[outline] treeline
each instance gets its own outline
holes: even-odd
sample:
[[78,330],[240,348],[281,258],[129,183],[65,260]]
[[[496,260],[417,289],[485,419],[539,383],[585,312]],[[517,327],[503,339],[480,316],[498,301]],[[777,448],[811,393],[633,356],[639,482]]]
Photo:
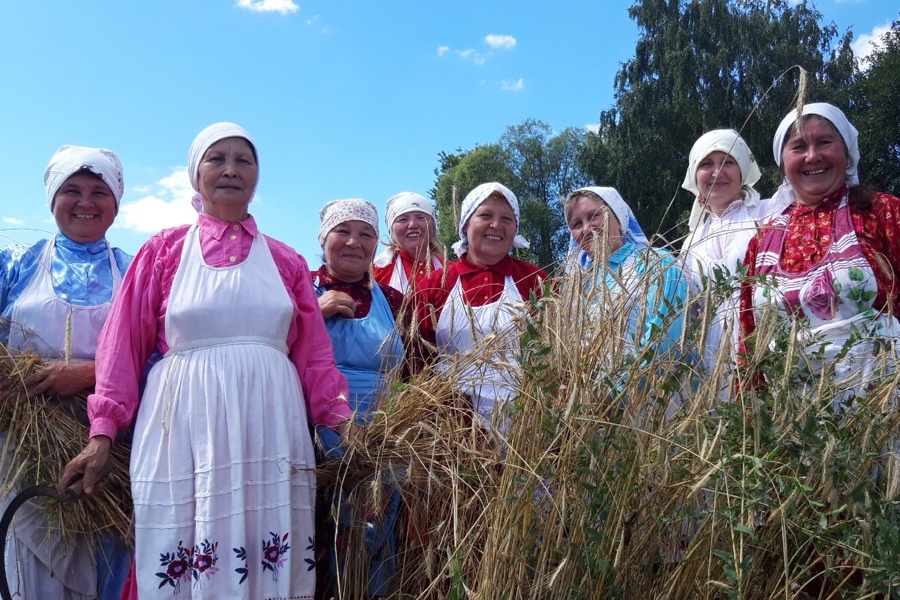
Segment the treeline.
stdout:
[[507,128],[499,140],[467,150],[440,153],[433,196],[437,204],[439,237],[447,246],[457,239],[453,189],[459,202],[479,182],[502,181],[518,195],[522,206],[521,230],[533,245],[521,256],[552,270],[566,252],[568,237],[559,201],[559,196],[588,183],[615,187],[632,207],[645,231],[659,234],[658,242],[673,242],[686,233],[686,219],[693,198],[680,188],[693,142],[708,129],[727,127],[738,129],[752,148],[764,175],[756,187],[764,196],[772,194],[780,181],[771,153],[771,140],[780,119],[793,107],[803,71],[808,101],[827,101],[842,108],[860,131],[861,182],[898,195],[900,187],[900,18],[880,45],[862,65],[851,50],[852,31],[839,32],[833,23],[826,24],[814,4],[771,0],[646,0],[636,2],[628,11],[640,28],[634,56],[621,67],[614,80],[615,105],[600,112],[598,132],[571,127],[555,134],[549,124],[533,118]]

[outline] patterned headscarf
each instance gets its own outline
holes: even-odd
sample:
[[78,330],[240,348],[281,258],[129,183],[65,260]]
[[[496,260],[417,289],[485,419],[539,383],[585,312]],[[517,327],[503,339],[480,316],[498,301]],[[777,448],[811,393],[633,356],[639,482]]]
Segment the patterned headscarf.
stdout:
[[704,206],[700,203],[701,193],[697,185],[697,170],[701,162],[713,152],[719,151],[729,155],[737,162],[741,173],[741,198],[746,205],[755,206],[759,201],[759,194],[752,186],[761,178],[761,173],[750,149],[743,139],[735,130],[727,129],[720,129],[710,131],[701,136],[694,144],[689,154],[689,164],[682,187],[695,195],[695,199],[688,222],[689,230],[693,231],[700,222],[705,210]]
[[108,149],[69,145],[65,145],[58,149],[51,159],[44,173],[44,180],[47,204],[52,211],[54,198],[59,189],[69,177],[81,170],[86,169],[99,176],[110,189],[115,199],[117,211],[124,192],[123,170],[121,161],[116,154]]
[[234,123],[224,122],[219,122],[205,128],[196,136],[191,145],[188,158],[188,172],[191,184],[194,190],[199,192],[199,167],[203,157],[208,149],[217,142],[229,138],[236,137],[245,139],[250,145],[258,164],[258,157],[255,143],[247,131]]
[[335,227],[342,223],[353,220],[360,221],[370,224],[375,231],[376,238],[379,234],[379,230],[377,210],[373,204],[365,200],[356,198],[357,199],[341,199],[328,202],[319,212],[321,223],[318,235],[320,246],[324,247],[324,242],[329,232]]
[[[841,136],[848,151],[849,157],[846,173],[846,181],[851,185],[859,184],[858,171],[858,165],[860,158],[858,143],[858,132],[839,108],[827,103],[811,103],[803,106],[802,116],[816,115],[827,119],[835,128]],[[778,127],[773,140],[773,151],[776,163],[780,168],[782,164],[782,150],[788,134],[797,121],[797,111],[794,109],[786,115]]]
[[[572,191],[565,199],[566,203],[587,191],[598,195],[610,209],[617,220],[621,229],[623,242],[629,242],[639,248],[648,246],[649,242],[645,234],[637,221],[633,212],[615,188],[610,187],[590,186]],[[593,257],[580,248],[573,235],[570,240],[569,251],[569,256],[577,258],[579,264],[586,267],[591,264]]]
[[514,213],[516,221],[516,234],[513,241],[513,248],[528,248],[530,244],[525,238],[518,234],[519,221],[520,215],[518,200],[513,192],[498,182],[488,182],[475,187],[465,198],[462,203],[460,220],[458,232],[460,240],[451,246],[458,257],[468,250],[469,244],[465,229],[469,219],[478,207],[494,193],[500,193],[508,202]]

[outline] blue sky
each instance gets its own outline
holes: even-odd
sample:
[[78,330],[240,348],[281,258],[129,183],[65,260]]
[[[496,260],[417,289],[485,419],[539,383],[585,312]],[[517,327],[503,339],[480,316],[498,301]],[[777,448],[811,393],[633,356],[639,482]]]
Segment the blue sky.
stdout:
[[[124,162],[126,191],[120,213],[108,236],[112,243],[132,253],[157,229],[194,220],[185,168],[190,141],[205,125],[222,120],[235,121],[255,137],[260,155],[260,184],[251,210],[264,232],[292,245],[308,258],[313,268],[319,265],[318,209],[332,198],[364,197],[382,210],[387,197],[404,189],[426,194],[433,186],[438,153],[496,141],[506,127],[536,117],[559,129],[590,126],[613,101],[613,78],[620,64],[632,57],[637,30],[627,15],[628,1],[495,1],[153,0],[142,2],[123,0],[9,0],[0,7],[0,95],[0,180],[7,182],[0,203],[0,243],[33,241],[56,231],[44,198],[43,171],[54,151],[63,144],[99,146],[114,150]],[[822,1],[816,4],[827,22],[834,21],[841,31],[851,28],[861,45],[900,16],[895,0]]]

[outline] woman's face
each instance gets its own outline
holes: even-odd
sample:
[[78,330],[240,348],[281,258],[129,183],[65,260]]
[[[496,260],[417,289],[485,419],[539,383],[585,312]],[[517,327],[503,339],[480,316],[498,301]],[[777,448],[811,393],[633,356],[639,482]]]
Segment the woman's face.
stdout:
[[435,223],[431,216],[421,211],[411,211],[398,216],[391,226],[391,238],[400,248],[418,260],[424,260],[428,255],[429,244],[435,234]]
[[323,246],[326,268],[331,276],[346,282],[356,282],[363,278],[371,267],[378,241],[375,229],[368,223],[362,221],[353,220],[340,223],[327,233]]
[[514,212],[507,200],[501,196],[492,195],[479,206],[470,217],[465,227],[465,232],[468,239],[468,259],[475,264],[489,266],[497,263],[507,256],[512,247],[517,229],[516,217]]
[[715,214],[721,214],[731,203],[740,198],[742,175],[737,161],[730,155],[721,151],[714,151],[708,155],[699,163],[696,173],[696,183],[708,209]]
[[799,202],[806,205],[816,205],[824,198],[837,190],[845,183],[848,164],[848,153],[842,138],[829,120],[816,116],[805,119],[801,130],[790,135],[784,145],[782,151],[782,163],[785,176],[793,189]]
[[53,214],[59,230],[67,237],[79,243],[89,243],[102,239],[113,222],[117,212],[116,200],[109,186],[101,178],[86,174],[76,174],[69,177],[54,195],[53,204]]
[[238,221],[246,217],[248,205],[253,195],[258,179],[258,167],[250,142],[238,136],[221,140],[210,146],[201,160],[198,171],[199,190],[202,197],[204,212],[227,221]]
[[615,215],[605,202],[601,199],[591,195],[581,195],[574,200],[567,220],[567,224],[574,239],[585,252],[591,253],[595,252],[594,241],[596,237],[601,244],[605,236],[607,240],[607,252],[614,252],[623,246],[621,227]]

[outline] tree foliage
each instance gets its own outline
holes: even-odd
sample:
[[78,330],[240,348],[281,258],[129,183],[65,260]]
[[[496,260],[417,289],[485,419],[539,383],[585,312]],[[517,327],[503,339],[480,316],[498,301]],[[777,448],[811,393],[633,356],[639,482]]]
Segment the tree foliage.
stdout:
[[616,187],[631,206],[645,230],[660,233],[671,241],[677,235],[676,222],[689,208],[693,198],[679,190],[692,143],[707,130],[726,126],[741,130],[762,166],[769,165],[759,186],[764,192],[774,190],[777,177],[770,155],[771,137],[781,118],[793,106],[800,75],[799,65],[809,74],[807,98],[840,103],[840,95],[854,74],[848,35],[838,40],[834,25],[820,26],[821,14],[805,2],[795,5],[781,0],[646,0],[636,3],[628,11],[640,29],[634,57],[623,65],[615,79],[615,106],[601,113],[599,133],[589,135],[579,162],[583,170],[601,184]]
[[555,134],[547,123],[530,118],[521,124],[507,127],[496,143],[477,147],[469,151],[458,150],[456,154],[440,153],[441,165],[436,171],[437,181],[433,193],[438,209],[439,238],[448,246],[457,239],[457,223],[459,208],[453,206],[453,188],[458,205],[468,192],[481,183],[497,181],[509,187],[520,200],[520,231],[531,243],[530,249],[520,253],[526,258],[544,267],[552,268],[565,252],[568,236],[561,210],[560,197],[575,188],[584,185],[587,181],[578,166],[577,159],[582,150],[585,131],[571,127]]
[[861,177],[863,182],[877,189],[887,191],[895,195],[900,194],[900,99],[900,19],[893,22],[891,29],[870,56],[852,89],[851,118],[860,133],[859,142],[861,157]]

